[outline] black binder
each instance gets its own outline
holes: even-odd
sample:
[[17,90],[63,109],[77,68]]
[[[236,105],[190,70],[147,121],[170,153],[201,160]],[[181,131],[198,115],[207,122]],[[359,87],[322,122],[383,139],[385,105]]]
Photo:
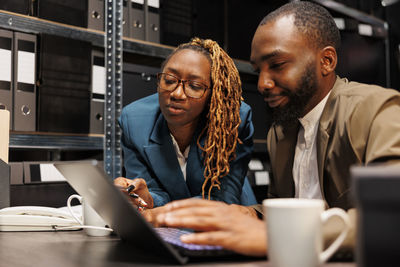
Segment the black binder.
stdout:
[[9,163],[10,169],[10,184],[13,185],[17,185],[15,184],[22,185],[23,183],[23,162],[11,162]]
[[146,27],[146,31],[147,41],[158,43],[160,43],[160,15],[159,17],[160,4],[159,0],[147,0],[147,12]]
[[88,0],[88,28],[97,30],[104,31],[105,18],[104,14],[105,14],[104,10],[105,6],[104,0]]
[[37,78],[36,75],[37,35],[15,32],[14,33],[14,55],[13,94],[13,130],[18,131],[36,131],[36,90],[37,92],[36,83]]
[[0,158],[0,209],[2,208],[9,207],[10,205],[10,169],[9,165],[2,160]]
[[129,63],[124,63],[123,68],[123,90],[122,94],[123,106],[125,106],[134,101],[144,97],[148,96],[157,92],[157,81],[156,74],[161,70],[158,68]]
[[0,29],[0,61],[2,65],[0,69],[0,109],[7,109],[10,113],[10,126],[12,129],[12,89],[13,85],[12,81],[13,63],[12,57],[13,43],[13,33],[10,31]]
[[66,24],[83,27],[87,28],[88,22],[88,2],[84,0],[38,0],[38,17],[41,18]]
[[35,0],[1,0],[0,3],[0,9],[8,11],[22,14],[27,15],[33,15],[34,5]]
[[105,65],[104,56],[104,52],[97,50],[92,50],[92,78],[91,91],[90,124],[90,133],[95,133],[100,134],[104,133],[104,107],[105,95],[106,87],[105,89],[106,77]]
[[38,130],[48,132],[79,133],[89,133],[90,114],[91,50],[91,44],[88,42],[44,34],[41,35],[40,53],[39,76],[40,84],[38,92],[39,95],[38,100],[39,111],[38,120]]
[[130,0],[123,0],[123,22],[122,20],[123,26],[123,36],[126,37],[130,37],[130,26],[131,28],[129,14],[130,4]]
[[141,40],[145,40],[145,26],[144,5],[144,0],[129,0],[128,3],[130,3],[129,6],[129,23],[130,37],[133,38]]

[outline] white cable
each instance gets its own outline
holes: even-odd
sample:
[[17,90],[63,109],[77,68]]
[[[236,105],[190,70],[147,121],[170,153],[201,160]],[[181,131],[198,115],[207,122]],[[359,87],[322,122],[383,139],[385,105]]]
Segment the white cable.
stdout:
[[77,198],[82,205],[82,198],[80,195],[74,194],[70,196],[67,201],[67,206],[69,211],[72,216],[79,224],[80,225],[74,226],[60,226],[54,225],[51,227],[55,230],[71,229],[75,229],[87,228],[91,229],[104,230],[112,232],[114,230],[113,229],[106,227],[93,226],[89,225],[84,225],[82,220],[79,219],[72,210],[70,203],[73,198]]
[[83,228],[95,229],[99,230],[103,230],[112,232],[113,230],[113,229],[105,227],[94,226],[86,225],[68,226],[60,226],[54,225],[51,227],[55,230],[73,229],[78,229],[76,230]]

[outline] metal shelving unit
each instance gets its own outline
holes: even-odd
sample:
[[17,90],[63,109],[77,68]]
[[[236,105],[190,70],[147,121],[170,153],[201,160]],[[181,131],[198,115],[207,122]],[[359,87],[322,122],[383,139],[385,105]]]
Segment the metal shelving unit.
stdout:
[[[105,33],[100,31],[73,26],[46,20],[34,17],[22,15],[6,11],[0,10],[0,27],[7,29],[37,34],[42,33],[50,34],[90,42],[95,46],[104,47],[105,37]],[[150,58],[154,57],[163,59],[167,57],[174,47],[124,37],[123,40],[123,51],[130,53],[146,56]],[[239,72],[243,73],[256,75],[249,62],[241,60],[234,60]]]
[[48,149],[76,150],[103,150],[104,136],[100,135],[91,135],[87,136],[81,135],[63,135],[55,133],[31,133],[27,134],[23,133],[11,133],[10,136],[9,148]]
[[[313,0],[313,2],[317,3],[327,8],[357,21],[361,24],[365,24],[369,26],[368,32],[370,36],[372,36],[375,38],[379,38],[383,40],[385,45],[385,66],[386,70],[390,70],[390,57],[389,32],[389,27],[387,22],[371,15],[367,14],[363,12],[332,0]],[[386,87],[390,87],[391,81],[390,71],[386,71]]]
[[[80,150],[104,150],[106,163],[105,166],[107,173],[113,176],[120,174],[120,157],[118,157],[119,150],[118,139],[119,133],[111,130],[115,128],[115,120],[118,116],[120,100],[116,96],[121,93],[122,81],[117,77],[121,76],[122,68],[116,77],[113,69],[109,74],[112,81],[107,87],[106,102],[106,108],[105,129],[105,136],[81,135],[50,133],[10,133],[10,148],[45,149]],[[68,25],[6,11],[0,9],[0,28],[36,34],[43,33],[90,42],[95,46],[101,47],[105,47],[107,35],[107,32],[100,31]],[[174,47],[123,37],[122,42],[123,52],[126,52],[152,58],[165,59],[172,51]],[[107,7],[107,17],[111,15],[114,20],[110,26],[112,29],[110,36],[123,29],[116,30],[117,24],[116,7],[110,5],[117,5],[121,0],[116,1],[106,1]],[[235,64],[240,72],[245,74],[256,75],[248,62],[241,60],[235,60]],[[111,57],[111,63],[108,67],[115,65],[116,59]],[[110,49],[115,56],[115,42]],[[111,43],[116,40],[114,35]]]

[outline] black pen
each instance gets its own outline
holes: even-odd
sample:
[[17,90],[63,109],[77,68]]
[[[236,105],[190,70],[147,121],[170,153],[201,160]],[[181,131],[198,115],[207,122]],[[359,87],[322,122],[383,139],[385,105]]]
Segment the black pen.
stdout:
[[126,189],[126,190],[129,195],[130,196],[134,198],[140,198],[138,197],[140,196],[135,193],[130,192],[135,189],[135,186],[133,185],[129,185]]
[[[139,198],[139,195],[135,193],[134,193],[131,191],[135,189],[135,186],[133,184],[129,185],[126,189],[126,190],[129,196],[133,197],[134,198]],[[144,200],[140,199],[139,202],[139,203],[143,206],[139,208],[143,208],[147,206],[147,204]]]

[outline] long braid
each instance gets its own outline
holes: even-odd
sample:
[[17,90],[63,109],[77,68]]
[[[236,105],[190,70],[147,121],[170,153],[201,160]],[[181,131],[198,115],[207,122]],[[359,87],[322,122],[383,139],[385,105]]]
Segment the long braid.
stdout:
[[[205,180],[202,187],[202,195],[205,199],[205,188],[210,180],[210,186],[208,190],[208,198],[210,199],[212,189],[215,187],[220,189],[220,182],[219,178],[228,174],[230,170],[229,162],[237,157],[235,152],[238,141],[241,142],[238,137],[238,128],[241,122],[240,117],[241,93],[242,95],[240,77],[237,69],[233,61],[219,45],[215,41],[209,40],[202,40],[198,38],[194,38],[191,43],[205,48],[209,51],[212,63],[211,70],[211,78],[213,86],[212,91],[207,118],[207,124],[197,140],[197,144],[204,152],[204,166],[205,164],[204,174]],[[207,131],[205,144],[203,148],[199,142],[206,129]]]
[[[219,178],[227,175],[230,170],[229,162],[235,159],[237,142],[242,143],[238,136],[238,128],[241,122],[240,115],[240,108],[242,97],[242,91],[239,73],[233,61],[221,47],[214,41],[207,39],[193,38],[191,42],[178,46],[169,56],[165,61],[162,67],[162,70],[166,63],[177,51],[184,49],[190,49],[198,51],[207,56],[211,64],[211,72],[212,90],[206,125],[201,132],[197,140],[197,145],[203,152],[205,169],[204,174],[205,180],[202,187],[202,195],[204,199],[207,185],[210,181],[210,186],[208,190],[208,198],[210,199],[212,189],[215,187],[220,189],[220,182]],[[207,130],[204,147],[200,144],[200,140]]]

